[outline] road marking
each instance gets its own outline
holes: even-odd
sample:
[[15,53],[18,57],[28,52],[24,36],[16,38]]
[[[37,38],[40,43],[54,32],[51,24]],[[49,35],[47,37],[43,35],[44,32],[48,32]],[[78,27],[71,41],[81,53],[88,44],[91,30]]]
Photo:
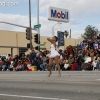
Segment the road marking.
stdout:
[[70,100],[68,99],[63,99],[57,98],[53,98],[41,97],[29,96],[17,95],[4,94],[0,94],[0,96],[13,97],[23,98],[36,99],[40,99],[45,100],[43,99],[48,100],[46,99],[51,100]]
[[100,79],[96,79],[96,80],[100,80]]

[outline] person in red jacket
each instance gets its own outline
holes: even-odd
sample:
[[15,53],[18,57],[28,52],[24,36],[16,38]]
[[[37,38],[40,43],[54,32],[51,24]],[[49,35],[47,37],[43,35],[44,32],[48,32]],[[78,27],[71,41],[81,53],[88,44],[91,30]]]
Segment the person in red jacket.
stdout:
[[12,59],[12,58],[10,54],[8,54],[8,59],[11,63]]

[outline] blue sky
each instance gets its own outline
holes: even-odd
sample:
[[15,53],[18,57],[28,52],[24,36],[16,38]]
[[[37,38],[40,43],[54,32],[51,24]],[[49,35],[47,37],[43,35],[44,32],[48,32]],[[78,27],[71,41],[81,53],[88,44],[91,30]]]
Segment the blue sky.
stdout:
[[[67,9],[70,11],[70,22],[68,23],[62,23],[61,27],[61,31],[68,30],[72,29],[72,37],[78,38],[79,37],[84,33],[84,30],[87,25],[91,25],[97,27],[100,31],[100,10],[99,3],[100,5],[100,0],[40,0],[40,23],[42,24],[41,31],[41,35],[44,35],[51,36],[52,32],[52,27],[56,22],[52,21],[48,21],[47,16],[47,8],[50,6],[58,7],[62,8]],[[4,6],[6,7],[0,6],[0,20],[5,21],[9,21],[14,23],[28,25],[28,13],[29,15],[28,8],[28,0],[3,0],[3,2],[19,2],[19,5],[15,6]],[[37,17],[36,10],[36,0],[31,0],[32,2],[31,8],[32,12],[32,25],[36,24]],[[26,30],[18,27],[17,27],[5,25],[1,25],[0,23],[0,29],[3,30],[10,30],[19,31],[23,31]],[[57,30],[57,26],[55,26],[55,31]],[[2,0],[0,0],[1,4],[2,2]],[[19,20],[18,22],[15,20]]]
[[[28,2],[22,2],[25,0],[22,0],[18,1],[19,5],[13,6],[4,6],[6,7],[1,6],[0,9],[0,13],[9,14],[17,14],[24,15],[28,15]],[[32,8],[32,16],[35,16],[36,18],[36,13],[33,12],[36,12],[36,2],[32,2],[31,8],[32,6],[31,10]],[[28,1],[29,0],[27,0],[27,1]],[[6,2],[7,4],[7,1]],[[14,1],[13,0],[13,2],[14,2]],[[17,2],[17,1],[16,0],[16,2]]]

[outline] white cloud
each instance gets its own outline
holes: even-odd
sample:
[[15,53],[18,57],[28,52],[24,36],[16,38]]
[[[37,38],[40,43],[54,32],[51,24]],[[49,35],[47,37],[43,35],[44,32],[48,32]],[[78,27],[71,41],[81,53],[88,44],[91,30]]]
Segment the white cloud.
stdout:
[[[61,31],[68,30],[72,29],[72,37],[75,38],[79,37],[85,32],[83,30],[79,31],[77,29],[75,30],[75,29],[77,26],[80,27],[79,24],[84,22],[84,20],[80,18],[80,17],[84,15],[85,17],[88,13],[88,15],[92,12],[94,14],[100,14],[98,13],[100,10],[100,0],[40,0],[40,13],[45,13],[45,14],[47,13],[47,9],[49,6],[53,6],[62,8],[69,9],[71,15],[71,19],[69,23],[63,23],[61,26]],[[1,12],[0,16],[0,20],[3,21],[9,22],[25,26],[29,26],[29,20],[28,16],[19,15],[7,14],[2,14]],[[52,35],[52,26],[56,23],[58,23],[53,21],[48,21],[47,18],[48,17],[40,16],[40,22],[42,26],[40,29],[41,35],[50,36]],[[18,27],[4,24],[0,24],[0,29],[3,30],[8,30],[21,31],[25,32],[25,28]],[[34,17],[32,17],[32,26],[36,24],[37,24],[37,19]],[[56,30],[54,31],[58,30],[57,24],[54,29]],[[97,24],[97,28],[99,28],[100,30],[100,24]],[[13,1],[15,0],[4,0],[5,2],[8,1]],[[17,0],[15,1],[20,1],[21,0]],[[74,32],[73,29],[74,28],[75,31]],[[0,0],[1,1],[3,0]]]
[[41,12],[46,12],[48,7],[51,6],[59,7],[62,8],[69,9],[69,10],[71,14],[71,16],[77,16],[86,14],[92,12],[98,13],[100,11],[100,7],[99,3],[100,5],[100,0],[40,0],[40,5],[41,9],[40,7]]
[[[96,26],[97,29],[100,29],[100,24],[96,24],[95,26]],[[100,31],[100,30],[99,31]]]
[[[17,15],[9,14],[0,14],[0,20],[3,21],[12,23],[25,26],[29,26],[29,20],[28,16]],[[40,31],[41,35],[46,36],[52,36],[52,28],[56,22],[50,21],[47,20],[47,18],[40,16],[40,22],[42,26],[41,25]],[[25,32],[25,28],[14,26],[6,24],[2,24],[1,22],[0,26],[0,30],[8,30],[17,31],[21,31]],[[61,31],[68,30],[73,27],[77,27],[76,26],[75,24],[68,23],[66,24],[61,24]],[[36,21],[38,20],[34,17],[32,17],[32,26],[36,25],[38,23]],[[58,30],[57,24],[54,28],[54,30]],[[37,31],[32,31],[35,32]]]
[[83,35],[85,31],[83,30],[79,31],[79,30],[74,31],[72,30],[71,34],[72,32],[71,36],[72,35],[71,37],[73,38],[77,38],[81,37],[82,33]]
[[[26,16],[19,15],[7,14],[1,14],[0,12],[0,21],[2,21],[16,24],[24,26],[29,26],[29,18]],[[1,22],[0,27],[1,30],[6,30],[19,31],[25,31],[25,28],[14,26],[6,24],[2,24]],[[35,23],[36,21],[36,19],[34,18],[32,18],[32,22]]]

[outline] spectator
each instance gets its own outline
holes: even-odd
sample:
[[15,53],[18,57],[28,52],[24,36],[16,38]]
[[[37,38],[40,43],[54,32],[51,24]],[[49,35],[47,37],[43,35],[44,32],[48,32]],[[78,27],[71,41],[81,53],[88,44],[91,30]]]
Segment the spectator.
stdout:
[[41,70],[40,71],[42,70],[40,67],[41,64],[43,64],[43,60],[41,56],[41,58],[38,58],[37,63],[38,61],[37,70]]
[[83,60],[84,58],[84,62],[81,67],[82,70],[90,70],[90,67],[91,57],[89,57],[88,53],[84,56]]
[[[61,70],[82,70],[80,69],[88,70],[92,70],[92,66],[94,70],[95,69],[97,68],[99,71],[100,67],[99,69],[100,59],[100,36],[96,37],[96,36],[92,38],[87,40],[84,40],[81,42],[74,48],[70,45],[65,49],[67,50],[63,50],[61,49],[57,52],[59,52],[61,56],[60,57],[60,66]],[[46,50],[45,52],[41,51],[36,53],[33,48],[33,50],[31,50],[30,54],[26,55],[24,54],[26,53],[22,53],[19,55],[15,55],[13,59],[9,53],[8,55],[8,59],[5,57],[0,57],[1,58],[0,61],[0,70],[6,71],[7,69],[11,71],[13,70],[20,71],[26,71],[32,68],[31,66],[37,66],[37,70],[45,70],[49,68],[47,67],[49,62],[49,58],[50,52]],[[56,70],[56,66],[54,61],[53,63],[53,69],[51,70]]]
[[100,60],[98,53],[97,53],[93,60],[92,64],[93,66],[93,70],[96,70],[97,69],[96,65],[97,65],[98,62],[99,64],[99,58]]
[[2,60],[0,60],[0,72],[2,70],[2,66],[3,64]]
[[83,52],[82,49],[79,49],[78,54],[78,56],[83,56]]
[[16,71],[21,71],[23,69],[23,65],[21,61],[19,61],[17,67],[16,66]]
[[38,66],[38,61],[36,57],[33,59],[32,67],[33,66]]
[[47,59],[45,55],[44,55],[42,59],[44,61],[42,62],[44,63],[40,64],[40,68],[45,71],[46,69],[47,71]]
[[91,61],[93,61],[95,54],[93,47],[92,49],[91,47],[90,52]]
[[32,50],[30,54],[30,59],[32,66],[35,58],[36,58],[36,54],[34,50]]
[[7,58],[5,61],[6,69],[9,69],[11,64],[11,60],[10,62]]
[[15,55],[14,59],[15,63],[18,63],[19,59],[18,55]]
[[73,55],[70,55],[69,60],[68,58],[68,63],[69,65],[67,69],[67,70],[71,70],[72,64],[73,66],[74,60]]
[[95,41],[94,45],[93,45],[95,50],[99,49],[98,48],[98,43],[96,42]]
[[11,63],[12,59],[12,58],[10,54],[8,54],[8,59]]
[[69,56],[68,51],[66,49],[64,52],[64,58],[68,60]]
[[98,59],[98,62],[96,66],[97,70],[99,70],[100,72],[100,59]]
[[69,47],[67,49],[69,53],[69,55],[74,55],[74,53],[73,49],[71,45],[69,45]]

